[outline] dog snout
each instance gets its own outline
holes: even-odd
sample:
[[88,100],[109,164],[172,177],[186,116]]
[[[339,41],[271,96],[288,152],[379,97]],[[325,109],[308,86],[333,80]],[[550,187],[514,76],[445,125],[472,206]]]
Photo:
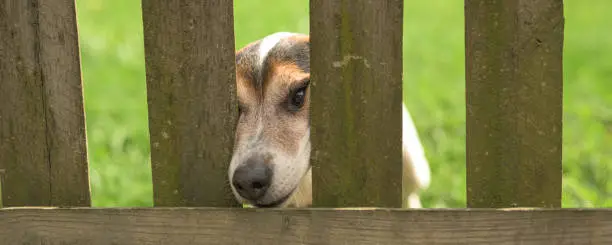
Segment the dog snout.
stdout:
[[235,170],[232,180],[232,183],[239,195],[246,199],[253,201],[257,200],[265,195],[266,192],[270,186],[272,178],[273,172],[269,162],[271,157],[264,155],[256,154],[249,158]]

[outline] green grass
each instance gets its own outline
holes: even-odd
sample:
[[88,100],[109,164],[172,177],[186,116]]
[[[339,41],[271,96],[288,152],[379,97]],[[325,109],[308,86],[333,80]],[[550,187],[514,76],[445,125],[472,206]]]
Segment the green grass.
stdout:
[[[140,3],[136,0],[77,0],[83,69],[93,204],[98,207],[125,206],[152,206],[152,192],[149,153],[143,43]],[[407,1],[405,5],[404,66],[404,96],[415,120],[430,160],[433,173],[432,186],[422,195],[425,207],[465,207],[465,127],[463,25],[463,1],[433,1]],[[566,0],[566,16],[564,114],[564,180],[563,207],[612,207],[612,182],[606,180],[612,176],[612,71],[612,32],[607,31],[612,18],[608,11],[612,6],[609,0]],[[308,1],[235,0],[235,18],[236,46],[241,47],[251,41],[277,31],[308,32]]]

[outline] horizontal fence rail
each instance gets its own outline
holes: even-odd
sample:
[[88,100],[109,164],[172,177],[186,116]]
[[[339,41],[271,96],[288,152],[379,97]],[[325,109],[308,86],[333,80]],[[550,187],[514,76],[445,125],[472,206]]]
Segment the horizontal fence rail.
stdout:
[[82,244],[103,245],[110,244],[165,244],[169,245],[214,244],[281,244],[285,245],[312,244],[352,244],[356,245],[395,244],[483,244],[516,245],[605,244],[612,244],[612,210],[578,210],[568,209],[546,210],[439,210],[359,209],[348,210],[334,209],[279,210],[192,208],[152,208],[146,209],[22,209],[0,210],[0,244]]

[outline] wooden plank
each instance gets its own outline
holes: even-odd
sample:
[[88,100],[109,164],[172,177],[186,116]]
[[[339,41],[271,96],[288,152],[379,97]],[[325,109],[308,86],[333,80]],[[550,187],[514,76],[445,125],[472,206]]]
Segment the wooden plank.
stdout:
[[524,245],[537,244],[612,244],[612,210],[576,210],[568,209],[546,210],[435,210],[366,209],[348,210],[320,209],[216,209],[212,208],[144,209],[88,209],[24,209],[0,210],[0,244],[90,244],[94,245],[113,244],[180,244],[184,245],[193,244],[340,244],[495,244],[503,245],[518,244]]
[[4,177],[4,170],[2,169],[0,169],[0,209],[4,208],[2,198],[2,185]]
[[539,207],[560,207],[562,187],[562,57],[564,21],[562,0],[514,1],[465,0],[466,49],[467,143],[467,193],[468,207],[512,207],[516,206]]
[[143,10],[149,114],[152,165],[154,188],[154,202],[156,206],[230,206],[237,205],[233,198],[227,179],[227,170],[230,160],[237,115],[237,106],[236,99],[233,15],[233,1],[191,1],[169,0],[143,0],[142,5]]
[[341,1],[311,0],[310,5],[312,106],[311,107],[312,127],[313,205],[323,207],[371,206],[386,207],[401,207],[402,187],[401,135],[402,71],[402,34],[403,0],[373,1],[363,0]]
[[90,199],[80,62],[74,0],[27,1],[10,0],[0,2],[0,80],[2,84],[0,88],[0,170],[5,170],[2,197],[5,206],[58,206],[90,206]]

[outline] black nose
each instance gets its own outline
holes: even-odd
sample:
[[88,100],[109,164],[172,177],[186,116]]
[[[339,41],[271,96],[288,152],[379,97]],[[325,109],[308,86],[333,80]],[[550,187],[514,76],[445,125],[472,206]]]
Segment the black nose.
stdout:
[[235,171],[232,179],[232,183],[239,195],[246,199],[254,201],[262,197],[266,192],[270,185],[273,173],[268,162],[270,158],[259,154],[257,154],[247,159],[245,163],[238,167]]

